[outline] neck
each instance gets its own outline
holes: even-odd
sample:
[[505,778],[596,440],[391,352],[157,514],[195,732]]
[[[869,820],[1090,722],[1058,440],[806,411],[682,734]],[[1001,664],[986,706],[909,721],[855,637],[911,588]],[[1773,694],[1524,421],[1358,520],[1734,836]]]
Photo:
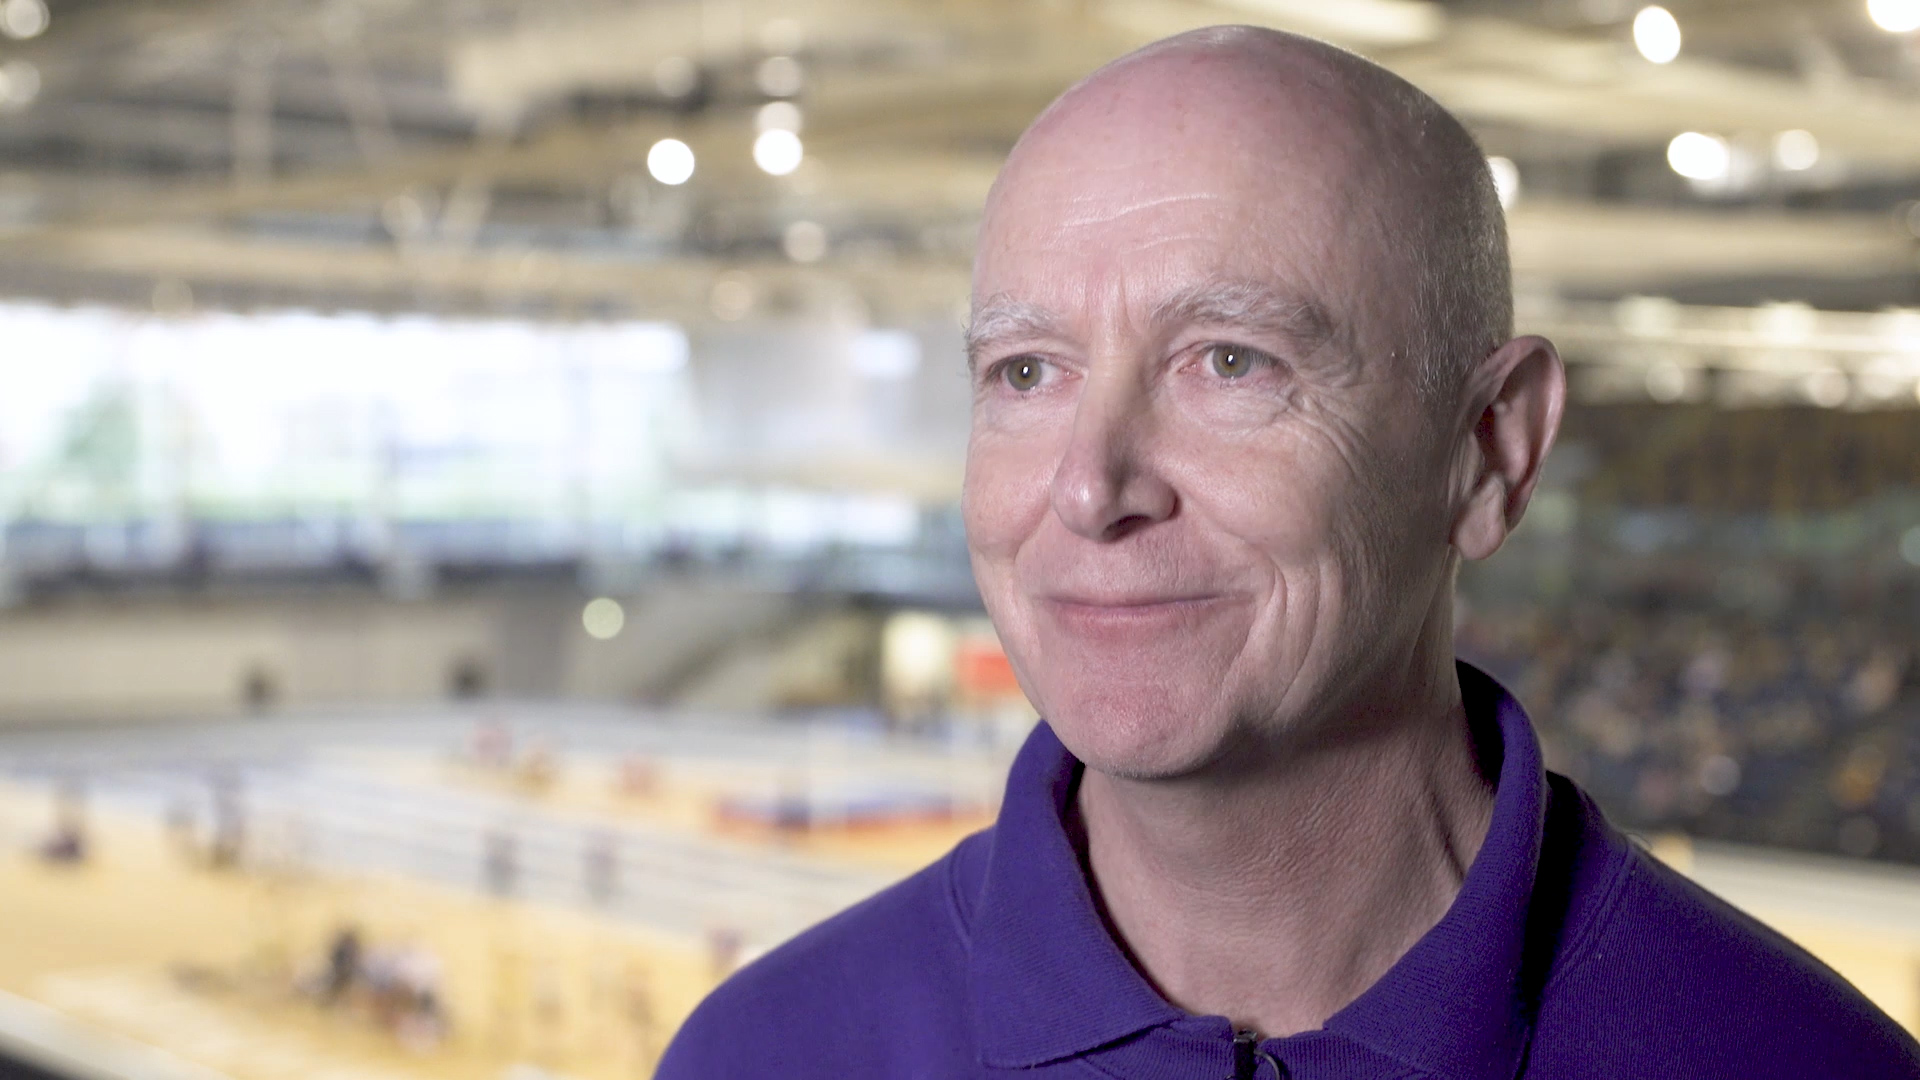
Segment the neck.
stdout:
[[1194,1014],[1221,1015],[1271,1038],[1317,1028],[1381,977],[1447,911],[1492,819],[1492,780],[1479,774],[1448,644],[1441,658],[1410,664],[1403,678],[1388,674],[1350,720],[1319,725],[1333,737],[1295,739],[1254,763],[1170,780],[1131,780],[1087,770],[1077,793],[1092,883],[1112,927],[1138,967],[1172,1003]]

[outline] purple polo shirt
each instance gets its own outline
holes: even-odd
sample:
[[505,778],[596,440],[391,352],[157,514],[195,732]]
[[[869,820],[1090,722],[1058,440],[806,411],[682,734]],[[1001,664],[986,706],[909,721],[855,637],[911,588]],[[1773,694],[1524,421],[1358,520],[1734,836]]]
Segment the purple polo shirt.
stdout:
[[1297,1080],[1660,1078],[1911,1080],[1920,1077],[1920,1046],[1837,975],[1783,938],[1674,873],[1625,839],[1570,780],[1544,772],[1537,740],[1520,705],[1487,676],[1462,663],[1460,683],[1480,751],[1498,781],[1490,830],[1449,911],[1376,984],[1314,1031],[1239,1047],[1226,1017],[1189,1015],[1165,1001],[1131,965],[1097,913],[1067,821],[1081,766],[1041,723],[1013,763],[999,820],[920,873],[795,938],[737,973],[700,1005],[667,1050],[658,1079],[771,1077],[844,1080],[1029,1076],[1195,1080],[1285,1076]]

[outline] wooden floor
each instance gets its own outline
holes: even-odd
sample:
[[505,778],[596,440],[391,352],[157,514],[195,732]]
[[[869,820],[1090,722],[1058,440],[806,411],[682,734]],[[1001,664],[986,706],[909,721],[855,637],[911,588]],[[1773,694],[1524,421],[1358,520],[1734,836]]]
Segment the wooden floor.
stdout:
[[[26,760],[92,770],[97,794],[87,802],[92,857],[79,867],[50,865],[28,853],[54,820],[53,779],[0,781],[0,888],[8,913],[0,938],[0,1044],[76,1074],[227,1078],[443,1077],[464,1080],[647,1077],[679,1021],[730,969],[787,933],[927,863],[991,819],[992,777],[1004,764],[980,755],[933,754],[783,730],[730,735],[653,733],[640,746],[574,747],[547,776],[476,765],[465,752],[466,725],[427,725],[419,738],[393,738],[382,737],[331,745],[301,736],[297,782],[266,768],[247,782],[250,835],[264,849],[291,830],[335,830],[333,860],[273,857],[241,870],[213,870],[166,828],[150,757],[174,771],[202,745],[255,741],[236,756],[273,762],[287,747],[244,730],[218,731],[179,745],[158,734],[146,751],[101,750],[112,740],[36,746]],[[440,963],[449,1033],[436,1046],[412,1045],[358,1007],[322,1008],[309,991],[333,934],[352,924],[371,945],[420,947]],[[727,798],[841,790],[875,779],[952,791],[961,810],[949,819],[861,829],[787,830],[723,821],[717,810]],[[546,852],[596,836],[621,840],[630,903],[595,906],[579,896],[579,847]],[[481,851],[487,829],[518,829],[522,884],[513,900],[484,895]],[[637,760],[657,775],[639,794],[622,777]],[[441,867],[440,877],[396,869],[391,848],[415,868]],[[443,864],[464,859],[470,870],[447,876]],[[588,725],[577,738],[590,744],[604,732]],[[193,791],[195,763],[175,787]]]
[[[240,1080],[276,1077],[439,1077],[496,1080],[516,1064],[583,1078],[649,1076],[662,1043],[718,975],[703,944],[563,908],[502,901],[390,875],[269,876],[208,870],[175,855],[155,823],[108,819],[94,822],[99,855],[83,868],[52,867],[18,856],[0,864],[0,894],[7,898],[6,948],[0,949],[0,985],[17,1015],[34,1015],[22,1002],[47,1006],[76,1022],[80,1037],[65,1044],[69,1057],[93,1060],[88,1032],[158,1048],[167,1059]],[[319,969],[331,934],[346,922],[359,926],[369,943],[422,945],[442,962],[451,1033],[437,1048],[412,1050],[358,1009],[323,1009],[296,989],[298,979]],[[32,812],[15,794],[0,803],[10,813]]]
[[[647,1077],[676,1025],[735,961],[774,942],[745,932],[733,957],[725,937],[750,928],[678,917],[684,909],[743,912],[737,892],[762,893],[790,875],[827,882],[807,903],[831,906],[921,866],[988,818],[984,804],[947,822],[804,835],[721,824],[714,808],[731,793],[772,791],[793,784],[793,748],[747,758],[716,744],[683,758],[660,752],[661,778],[644,797],[622,790],[618,779],[631,754],[578,752],[544,781],[451,758],[441,744],[354,746],[330,752],[326,766],[419,799],[422,817],[410,825],[411,803],[381,803],[397,830],[431,833],[445,808],[514,807],[594,829],[634,828],[636,836],[680,836],[673,859],[709,851],[726,874],[691,873],[657,904],[597,908],[562,890],[507,900],[483,895],[479,878],[438,880],[388,867],[273,861],[245,870],[209,870],[140,802],[95,801],[88,812],[95,856],[80,867],[49,866],[23,850],[52,820],[51,784],[15,778],[0,783],[0,892],[8,912],[0,937],[0,1044],[80,1076],[142,1075],[169,1080],[319,1080],[423,1078],[533,1080]],[[1656,853],[1824,958],[1908,1028],[1920,1030],[1920,871],[1668,840],[1654,843]],[[437,1046],[412,1045],[356,1007],[324,1008],[298,987],[322,966],[329,937],[350,923],[373,945],[418,945],[439,959],[450,1031]],[[806,782],[827,786],[889,770],[976,794],[995,765],[988,755],[942,762],[888,758],[883,769],[858,748],[815,759]],[[818,915],[795,900],[797,923]]]

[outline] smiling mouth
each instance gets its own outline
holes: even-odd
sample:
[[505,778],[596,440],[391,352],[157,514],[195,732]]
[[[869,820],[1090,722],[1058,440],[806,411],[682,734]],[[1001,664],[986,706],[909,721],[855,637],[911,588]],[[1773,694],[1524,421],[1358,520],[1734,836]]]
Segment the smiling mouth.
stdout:
[[1217,595],[1187,597],[1102,599],[1055,597],[1046,598],[1044,604],[1063,622],[1091,627],[1118,627],[1183,621],[1194,617],[1223,602],[1227,598]]
[[1221,599],[1218,595],[1209,594],[1196,596],[1099,598],[1072,596],[1053,596],[1045,598],[1048,603],[1064,607],[1096,609],[1116,609],[1155,608],[1179,605],[1203,604]]

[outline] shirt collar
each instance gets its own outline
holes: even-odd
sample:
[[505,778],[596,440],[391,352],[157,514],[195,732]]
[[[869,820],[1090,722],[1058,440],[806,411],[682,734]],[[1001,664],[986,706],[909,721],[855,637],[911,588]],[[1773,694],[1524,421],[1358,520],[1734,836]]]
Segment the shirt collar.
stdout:
[[[1139,975],[1108,932],[1093,903],[1078,854],[1067,833],[1068,807],[1081,767],[1044,722],[1037,726],[1013,764],[973,914],[970,971],[972,1006],[984,1064],[995,1067],[1028,1067],[1081,1054],[1185,1018]],[[1540,854],[1547,791],[1538,742],[1521,706],[1491,678],[1463,662],[1458,669],[1465,709],[1488,762],[1499,761],[1490,829],[1448,913],[1372,987],[1330,1019],[1324,1029],[1447,1080],[1507,1080],[1519,1071],[1531,1020],[1525,974],[1528,910]]]
[[1044,721],[1037,726],[1014,761],[988,857],[971,931],[970,991],[984,1065],[1017,1069],[1069,1057],[1183,1017],[1136,972],[1106,929],[1094,905],[1078,855],[1067,833],[1066,820],[1081,768]]

